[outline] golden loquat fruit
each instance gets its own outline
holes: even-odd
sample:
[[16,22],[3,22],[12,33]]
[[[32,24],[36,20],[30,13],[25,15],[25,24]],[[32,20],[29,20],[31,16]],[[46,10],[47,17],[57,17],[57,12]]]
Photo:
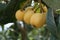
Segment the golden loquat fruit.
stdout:
[[46,13],[36,13],[31,17],[30,22],[30,24],[34,26],[36,28],[42,27],[45,23],[46,21]]
[[17,20],[22,21],[24,17],[24,11],[20,10],[17,10],[15,16]]
[[24,21],[25,23],[30,24],[30,20],[31,16],[34,14],[34,10],[33,12],[32,7],[27,7],[25,10]]

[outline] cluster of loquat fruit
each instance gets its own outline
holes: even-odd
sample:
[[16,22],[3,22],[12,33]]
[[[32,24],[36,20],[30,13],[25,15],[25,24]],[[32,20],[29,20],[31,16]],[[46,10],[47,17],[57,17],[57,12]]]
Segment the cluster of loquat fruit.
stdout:
[[39,12],[39,13],[34,12],[34,11],[33,7],[30,7],[30,6],[26,8],[24,9],[26,10],[17,10],[15,15],[16,19],[20,21],[24,21],[26,24],[30,24],[36,28],[39,28],[43,26],[46,22],[46,18],[47,10],[48,10],[45,4],[43,7],[42,5],[43,12]]

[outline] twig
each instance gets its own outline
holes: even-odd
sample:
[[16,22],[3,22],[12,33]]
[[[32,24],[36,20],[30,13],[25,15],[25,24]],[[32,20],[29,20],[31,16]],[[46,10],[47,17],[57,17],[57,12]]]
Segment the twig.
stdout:
[[42,1],[40,0],[37,1],[41,4],[39,4],[40,7],[40,11],[42,14],[43,10],[42,5]]
[[22,36],[21,40],[28,40],[27,36],[27,32],[25,24],[24,25],[23,29],[20,23],[17,23],[18,29],[19,27],[21,34],[21,38]]

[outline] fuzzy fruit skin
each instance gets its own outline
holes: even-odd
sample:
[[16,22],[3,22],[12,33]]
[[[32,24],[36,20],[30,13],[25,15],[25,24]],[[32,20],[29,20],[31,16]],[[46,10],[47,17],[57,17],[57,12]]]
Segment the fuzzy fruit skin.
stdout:
[[15,16],[17,20],[22,21],[24,17],[24,11],[18,10],[17,9]]
[[30,20],[31,16],[35,13],[34,12],[33,10],[28,10],[30,11],[25,12],[24,18],[24,22],[27,24],[30,24]]
[[36,28],[42,27],[45,23],[46,21],[46,14],[44,13],[35,13],[31,18],[30,20],[30,24],[34,26]]
[[30,6],[26,8],[25,7],[25,12],[26,12],[33,9],[34,8]]

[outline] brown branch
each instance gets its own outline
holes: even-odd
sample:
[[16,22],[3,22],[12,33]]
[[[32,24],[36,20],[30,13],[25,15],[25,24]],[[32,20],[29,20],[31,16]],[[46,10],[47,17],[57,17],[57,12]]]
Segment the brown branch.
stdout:
[[21,24],[17,22],[17,25],[21,33],[21,38],[22,36],[21,40],[28,40],[27,35],[27,31],[24,23],[24,27],[22,28]]

